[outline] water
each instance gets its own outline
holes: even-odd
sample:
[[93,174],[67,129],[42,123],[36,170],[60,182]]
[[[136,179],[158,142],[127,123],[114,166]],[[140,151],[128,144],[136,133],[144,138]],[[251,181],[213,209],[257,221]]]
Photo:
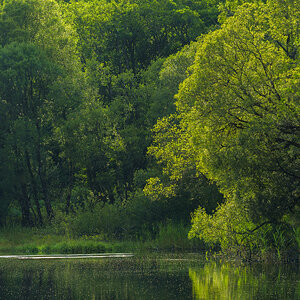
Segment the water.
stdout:
[[82,257],[76,257],[44,259],[27,259],[5,258],[0,259],[0,299],[8,300],[13,299],[77,299],[144,300],[157,299],[161,300],[192,299],[300,299],[300,273],[298,264],[265,264],[237,265],[231,263],[209,262],[197,255],[182,255],[167,254],[147,257],[94,257],[90,258]]

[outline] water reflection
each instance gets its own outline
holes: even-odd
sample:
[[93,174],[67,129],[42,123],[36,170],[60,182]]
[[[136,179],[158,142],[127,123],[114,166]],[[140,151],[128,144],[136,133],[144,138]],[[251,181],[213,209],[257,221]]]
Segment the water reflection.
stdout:
[[297,264],[289,265],[263,264],[253,264],[245,266],[234,266],[228,263],[218,263],[214,262],[206,264],[201,268],[189,268],[189,276],[193,283],[193,294],[195,299],[271,299],[300,299],[300,286],[299,269]]
[[48,261],[0,261],[0,299],[95,299],[114,299],[118,300],[137,299],[192,299],[192,286],[188,276],[187,268],[181,264],[175,265],[169,262],[165,265],[160,259],[127,259],[86,260]]
[[161,300],[192,299],[300,299],[299,272],[298,267],[270,266],[257,265],[247,266],[235,266],[227,264],[219,264],[212,262],[206,262],[198,257],[193,256],[175,257],[171,255],[143,258],[121,258],[65,260],[38,261],[34,260],[0,260],[0,299],[8,300],[13,299],[85,299],[146,300],[157,299]]

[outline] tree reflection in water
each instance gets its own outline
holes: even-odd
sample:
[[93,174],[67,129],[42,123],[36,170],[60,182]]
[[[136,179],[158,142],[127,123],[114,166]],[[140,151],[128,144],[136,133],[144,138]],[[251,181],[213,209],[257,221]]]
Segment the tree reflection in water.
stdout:
[[228,299],[276,299],[285,300],[300,299],[300,275],[298,265],[275,265],[255,264],[243,266],[238,266],[227,263],[220,263],[205,261],[203,257],[198,255],[187,255],[161,254],[154,257],[139,257],[92,259],[23,260],[9,259],[0,259],[0,300],[23,299],[37,300],[50,299],[72,299],[149,300],[153,299],[157,300]]
[[298,265],[254,264],[243,266],[235,266],[229,263],[220,263],[212,262],[206,264],[200,268],[189,267],[189,276],[193,285],[193,294],[195,299],[269,299],[300,299],[300,282],[299,269]]

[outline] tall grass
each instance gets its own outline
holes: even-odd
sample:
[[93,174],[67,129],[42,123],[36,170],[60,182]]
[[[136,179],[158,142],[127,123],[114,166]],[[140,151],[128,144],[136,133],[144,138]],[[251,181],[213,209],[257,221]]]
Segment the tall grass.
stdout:
[[52,229],[49,230],[45,229],[36,229],[17,227],[13,227],[9,228],[3,228],[0,232],[0,254],[39,254],[62,253],[93,253],[110,252],[121,249],[117,243],[111,243],[102,241],[99,236],[83,236],[77,239],[71,238],[65,235],[61,235],[50,233]]
[[[206,252],[207,248],[203,241],[198,239],[190,240],[188,238],[188,233],[190,229],[186,224],[180,223],[166,222],[168,223],[162,223],[158,225],[157,231],[155,236],[151,238],[151,236],[149,233],[149,238],[144,240],[140,244],[140,248],[147,251],[193,251],[199,251]],[[147,236],[144,232],[143,236]]]
[[71,237],[65,234],[61,235],[53,232],[53,228],[34,229],[18,227],[1,229],[0,234],[0,253],[5,254],[50,254],[87,253],[120,252],[138,252],[161,251],[205,251],[205,244],[199,240],[188,240],[187,236],[189,227],[181,223],[169,223],[164,224],[159,224],[157,228],[156,235],[144,228],[140,236],[123,238],[119,240],[113,239],[106,241],[102,234],[94,235],[83,235],[79,237]]
[[159,224],[158,234],[155,240],[157,247],[165,249],[184,250],[202,249],[202,250],[206,249],[204,242],[198,239],[191,239],[193,240],[188,239],[188,234],[190,227],[182,223],[169,223],[165,224]]
[[269,259],[271,257],[281,260],[297,259],[299,246],[300,246],[299,239],[300,229],[296,230],[291,226],[283,223],[284,224],[273,225],[269,224],[261,229],[258,235],[256,250],[260,257]]
[[[126,214],[122,209],[107,205],[96,210],[96,212],[83,212],[77,215],[58,215],[52,225],[45,228],[26,228],[15,226],[0,229],[0,253],[21,254],[80,253],[123,252],[176,251],[195,251],[205,253],[209,248],[207,244],[197,238],[190,240],[187,238],[190,226],[180,222],[153,223],[151,227],[145,223],[142,227],[132,223]],[[281,225],[275,226],[268,225],[260,229],[257,235],[254,245],[251,249],[245,248],[245,257],[250,250],[250,257],[255,256],[266,257],[275,256],[279,259],[289,256],[297,255],[300,244],[300,226],[285,226]],[[290,228],[297,228],[293,230]]]

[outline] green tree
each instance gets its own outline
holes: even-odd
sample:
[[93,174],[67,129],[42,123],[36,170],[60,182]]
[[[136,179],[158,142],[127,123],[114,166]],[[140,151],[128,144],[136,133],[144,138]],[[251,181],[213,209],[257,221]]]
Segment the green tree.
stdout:
[[177,113],[171,117],[160,120],[155,129],[155,141],[150,150],[166,167],[172,179],[181,179],[186,169],[193,166],[199,175],[203,174],[210,180],[217,183],[218,187],[230,201],[236,201],[246,208],[251,219],[257,222],[269,221],[276,222],[286,213],[291,211],[299,202],[299,45],[299,15],[300,9],[298,1],[287,1],[271,0],[264,4],[246,4],[237,9],[234,15],[226,20],[220,29],[207,35],[199,40],[195,62],[191,69],[191,74],[181,86],[177,98]]
[[130,1],[116,1],[92,0],[90,1],[73,1],[65,7],[79,35],[78,46],[83,61],[86,65],[91,78],[98,78],[97,88],[106,101],[113,100],[112,85],[113,77],[124,72],[132,71],[135,76],[140,70],[149,66],[152,61],[160,57],[166,57],[175,52],[205,31],[212,25],[216,24],[218,10],[205,2],[193,1],[146,1],[142,0]]
[[[114,121],[110,116],[108,108],[103,106],[99,101],[91,100],[83,103],[78,110],[69,115],[65,124],[58,129],[56,134],[61,144],[63,151],[62,155],[69,163],[69,165],[72,169],[70,174],[71,178],[65,179],[70,182],[69,191],[71,193],[73,188],[80,187],[89,189],[94,194],[96,201],[110,202],[114,202],[114,188],[118,180],[116,173],[119,153],[123,150],[123,144],[122,139],[118,133],[115,126]],[[67,213],[74,204],[70,202],[70,193],[66,208]],[[82,203],[83,207],[86,204]]]
[[5,25],[0,37],[2,44],[0,51],[0,94],[3,116],[5,116],[6,125],[3,135],[1,154],[6,156],[5,166],[12,175],[10,184],[13,193],[6,196],[19,202],[22,213],[22,224],[27,225],[32,225],[34,221],[31,216],[34,215],[37,223],[43,223],[41,198],[45,208],[48,220],[52,219],[54,214],[52,204],[57,169],[55,158],[57,154],[57,142],[53,141],[53,131],[55,127],[60,125],[72,109],[77,106],[79,90],[74,83],[76,75],[79,80],[76,64],[77,59],[71,46],[72,36],[71,32],[62,19],[57,2],[32,0],[33,1],[12,0],[6,2],[1,6],[0,23]]
[[[159,75],[163,62],[163,58],[175,52],[212,26],[216,24],[218,11],[214,5],[210,5],[203,1],[118,1],[114,2],[94,0],[95,1],[72,1],[65,6],[66,14],[74,25],[78,34],[78,47],[85,70],[86,78],[96,93],[96,97],[108,107],[107,112],[122,140],[124,151],[117,151],[116,164],[109,166],[115,180],[108,180],[113,184],[109,189],[114,190],[114,197],[110,194],[109,199],[118,198],[125,201],[128,197],[128,193],[132,192],[134,173],[140,169],[146,169],[148,164],[146,154],[151,138],[150,128],[155,124],[157,118],[174,111],[174,103],[173,96],[177,91],[177,87],[173,80],[171,71],[165,73],[165,78]],[[185,65],[184,59],[189,56],[184,54],[180,60],[182,65],[176,72],[177,76]],[[94,192],[101,190],[99,186]],[[95,152],[91,156],[97,156]],[[93,163],[90,167],[97,165]]]
[[[41,182],[46,209],[49,217],[53,214],[49,200],[44,170],[45,166],[43,158],[44,154],[41,149],[42,137],[44,134],[41,124],[41,118],[44,113],[42,103],[46,93],[45,84],[54,80],[50,77],[53,73],[52,68],[41,51],[35,46],[31,44],[18,44],[12,43],[0,50],[0,66],[1,98],[5,103],[6,112],[9,116],[9,123],[5,146],[8,155],[14,162],[15,172],[14,185],[16,185],[16,191],[20,191],[18,197],[23,215],[23,223],[29,225],[29,212],[30,204],[29,204],[27,180],[31,180],[31,186],[40,224],[42,220],[37,188],[37,176]],[[38,175],[34,174],[33,168],[36,168]],[[34,160],[36,166],[31,165]]]

